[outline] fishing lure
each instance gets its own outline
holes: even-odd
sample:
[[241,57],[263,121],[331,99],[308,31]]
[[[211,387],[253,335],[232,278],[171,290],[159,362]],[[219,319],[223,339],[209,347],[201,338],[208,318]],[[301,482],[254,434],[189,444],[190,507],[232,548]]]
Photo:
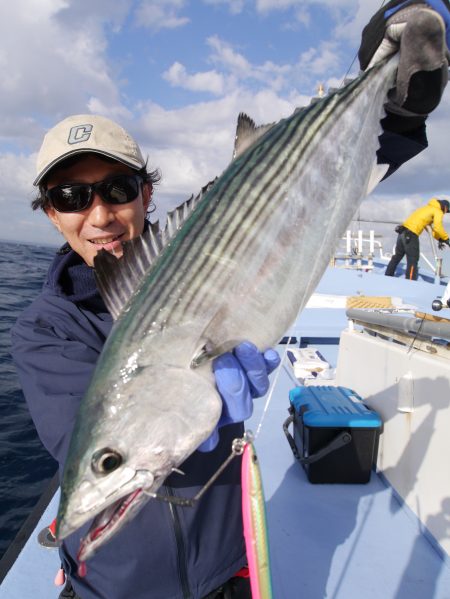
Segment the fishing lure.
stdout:
[[267,525],[264,495],[259,464],[253,442],[253,436],[250,432],[246,432],[243,439],[243,447],[241,473],[242,495],[242,509],[244,528],[244,534],[251,586],[252,599],[272,599],[272,586]]

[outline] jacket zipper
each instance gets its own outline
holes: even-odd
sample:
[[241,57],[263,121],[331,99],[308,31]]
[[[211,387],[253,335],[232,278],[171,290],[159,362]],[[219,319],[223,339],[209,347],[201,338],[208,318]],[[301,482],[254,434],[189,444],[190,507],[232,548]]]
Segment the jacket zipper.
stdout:
[[[182,533],[180,520],[177,508],[174,504],[169,502],[169,508],[173,525],[177,550],[177,554],[178,572],[184,599],[192,599],[192,595],[190,589],[188,580],[186,558],[186,551]],[[172,496],[174,493],[170,486],[165,486],[165,491],[167,496]]]

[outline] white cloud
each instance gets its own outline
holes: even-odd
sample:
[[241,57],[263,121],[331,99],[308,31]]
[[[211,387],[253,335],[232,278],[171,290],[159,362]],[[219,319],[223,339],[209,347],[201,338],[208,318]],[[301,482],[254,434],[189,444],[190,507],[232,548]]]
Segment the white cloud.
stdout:
[[185,7],[185,0],[141,0],[135,12],[135,20],[136,24],[150,29],[154,31],[158,31],[164,29],[173,29],[182,27],[191,21],[189,18],[184,16],[179,16],[179,12]]
[[0,180],[2,183],[0,190],[0,203],[9,203],[10,198],[20,198],[19,203],[26,203],[32,199],[33,190],[32,181],[35,170],[36,158],[35,154],[29,155],[21,154],[17,155],[12,153],[4,153],[0,155]]
[[[27,0],[19,0],[14,3],[0,5],[0,34],[2,41],[0,56],[2,75],[0,82],[0,114],[8,116],[4,122],[0,122],[0,137],[8,136],[9,122],[16,120],[25,124],[17,141],[29,142],[34,137],[33,150],[38,142],[35,135],[42,136],[42,121],[52,123],[70,113],[86,112],[88,103],[93,96],[109,104],[113,111],[121,105],[121,98],[106,56],[107,45],[104,24],[105,16],[96,18],[96,10],[105,5],[104,1],[91,1],[93,13],[88,19],[77,11],[77,3],[49,0],[38,3]],[[111,24],[116,28],[124,14],[115,7],[110,10]],[[118,2],[120,8],[128,3]]]
[[353,45],[357,51],[361,40],[361,34],[364,27],[369,22],[371,18],[381,7],[379,0],[360,0],[357,2],[352,3],[355,5],[352,10],[347,13],[347,17],[336,24],[335,35],[337,39],[344,40]]
[[[189,74],[185,66],[178,61],[174,63],[161,76],[173,86],[197,92],[207,92],[217,95],[230,94],[241,86],[252,88],[255,91],[269,88],[277,92],[290,90],[292,86],[291,76],[295,69],[293,65],[281,65],[268,61],[258,65],[250,63],[243,54],[236,51],[231,44],[221,39],[217,36],[212,36],[207,39],[207,45],[213,50],[207,60],[216,66],[216,69]],[[315,59],[318,64],[323,55],[317,55]]]
[[429,201],[429,197],[424,198],[418,194],[405,195],[401,194],[393,195],[389,194],[381,195],[376,191],[363,201],[360,208],[358,216],[362,219],[381,221],[386,221],[393,232],[396,225],[393,223],[400,223],[405,220],[408,215],[417,208],[425,204]]
[[[284,23],[284,29],[298,29],[300,25],[308,28],[311,24],[313,18],[311,14],[312,9],[320,10],[335,22],[335,28],[328,34],[331,39],[337,39],[354,47],[356,52],[360,43],[362,29],[369,21],[372,16],[380,7],[380,0],[256,0],[255,7],[259,13],[266,16],[274,12],[285,13],[290,19]],[[323,35],[327,35],[325,29]]]
[[221,39],[216,35],[207,38],[207,43],[214,52],[210,59],[213,62],[220,64],[240,77],[246,77],[251,72],[252,68],[248,60],[241,54],[235,51],[230,43],[228,43]]
[[302,73],[314,74],[316,76],[326,75],[331,72],[337,72],[340,67],[340,55],[338,45],[333,42],[322,42],[315,47],[308,50],[300,55],[297,67],[299,72]]
[[203,0],[204,3],[208,5],[224,5],[228,6],[230,13],[235,15],[239,14],[243,11],[245,4],[245,0]]
[[[256,0],[256,9],[262,13],[273,11],[285,11],[289,9],[294,9],[302,7],[306,5],[314,5],[324,7],[331,9],[335,9],[354,8],[358,1],[354,0]],[[370,2],[374,0],[366,0]]]
[[260,12],[268,12],[274,10],[285,10],[289,8],[294,7],[299,4],[299,0],[256,0],[256,9]]
[[[294,17],[296,20],[305,24],[309,23],[309,11],[313,8],[326,11],[335,18],[336,22],[341,21],[348,14],[353,14],[362,0],[256,0],[255,5],[256,11],[263,15],[267,15],[273,12],[286,13],[290,18]],[[367,0],[367,3],[371,3],[376,0]],[[375,12],[376,8],[372,11]]]
[[446,89],[440,105],[427,119],[427,135],[429,143],[429,147],[415,158],[404,165],[391,177],[380,185],[379,190],[386,194],[398,194],[407,189],[411,193],[421,194],[425,199],[428,194],[450,193],[450,187],[446,162],[448,140],[450,136],[450,108],[449,101],[450,89]]
[[[94,21],[106,24],[111,27],[114,32],[120,31],[124,21],[133,4],[134,0],[116,0],[112,2],[109,0],[48,0],[47,5],[55,7],[55,14],[57,19],[66,26],[70,26],[74,28],[85,28],[87,20]],[[20,0],[26,4],[37,4],[31,0]],[[34,17],[34,11],[29,13]]]
[[0,187],[0,221],[4,224],[1,235],[2,239],[37,241],[47,244],[60,245],[63,240],[51,224],[49,220],[40,210],[33,214],[31,207],[31,201],[35,198],[36,191],[30,182],[34,179],[36,155],[4,153],[0,155],[0,179],[2,183]]
[[246,112],[259,124],[269,123],[291,114],[296,106],[308,104],[309,98],[294,96],[288,100],[282,99],[269,89],[254,94],[244,90],[236,91],[223,98],[209,102],[202,102],[174,110],[166,110],[159,105],[150,103],[141,106],[141,117],[138,124],[139,136],[144,154],[148,154],[150,168],[160,168],[163,176],[162,182],[156,194],[156,203],[163,204],[168,200],[177,203],[184,200],[192,193],[197,193],[204,184],[222,172],[231,161],[237,119],[239,112]]
[[162,77],[173,86],[177,86],[191,91],[202,92],[208,92],[217,95],[221,95],[224,90],[224,77],[215,71],[202,72],[191,75],[188,74],[186,68],[180,62],[174,62],[168,70],[163,73]]
[[217,36],[211,36],[207,39],[207,43],[213,51],[209,59],[213,64],[220,66],[227,71],[236,81],[249,82],[252,80],[260,83],[275,90],[281,90],[289,79],[289,75],[292,70],[292,65],[280,65],[276,64],[271,61],[267,61],[259,65],[253,65],[240,53],[235,50],[230,43],[223,40]]
[[98,114],[109,117],[113,120],[122,121],[132,119],[132,113],[127,108],[120,104],[116,105],[112,105],[105,99],[103,100],[99,98],[95,97],[91,97],[87,102],[88,113],[89,112],[93,114]]

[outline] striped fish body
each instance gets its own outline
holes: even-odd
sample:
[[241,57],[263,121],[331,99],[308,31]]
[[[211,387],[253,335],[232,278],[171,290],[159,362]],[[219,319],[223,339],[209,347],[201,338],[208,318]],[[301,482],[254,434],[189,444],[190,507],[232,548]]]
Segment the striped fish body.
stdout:
[[258,460],[253,443],[247,442],[243,451],[241,472],[242,490],[242,509],[246,550],[251,585],[252,599],[272,599],[272,587],[267,526],[264,495]]
[[147,324],[153,322],[167,330],[189,320],[198,326],[197,347],[206,346],[210,355],[229,349],[242,339],[249,339],[262,348],[276,343],[306,303],[321,277],[336,245],[365,195],[374,165],[384,101],[392,84],[395,63],[391,62],[353,82],[341,91],[278,123],[229,166],[181,228],[150,274],[143,295]]
[[[122,272],[114,278],[125,283],[136,277],[128,301],[116,300],[121,291],[104,285],[104,296],[116,319],[79,412],[71,444],[62,487],[57,534],[63,538],[98,513],[92,535],[86,541],[81,555],[86,557],[121,527],[176,468],[211,434],[221,413],[221,401],[216,391],[210,365],[213,357],[247,339],[264,349],[277,343],[311,295],[323,272],[337,242],[366,193],[378,148],[379,123],[388,89],[393,85],[396,63],[392,61],[372,69],[335,94],[325,98],[270,127],[256,142],[238,156],[179,224],[178,230],[160,247],[153,238],[136,240],[124,249],[124,256],[120,262],[109,256]],[[109,272],[109,261],[100,257],[95,270]],[[104,523],[113,512],[114,523]]]

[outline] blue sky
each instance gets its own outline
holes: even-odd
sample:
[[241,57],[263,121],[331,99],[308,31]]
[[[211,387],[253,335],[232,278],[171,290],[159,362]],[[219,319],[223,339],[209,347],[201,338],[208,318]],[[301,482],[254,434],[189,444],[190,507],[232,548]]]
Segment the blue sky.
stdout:
[[[307,104],[321,82],[327,87],[340,85],[347,72],[356,75],[359,67],[355,59],[363,26],[382,3],[378,0],[74,0],[16,0],[0,7],[0,66],[0,217],[5,224],[0,238],[31,242],[58,244],[61,240],[44,215],[31,212],[36,154],[46,129],[71,113],[99,113],[119,121],[138,140],[151,166],[161,168],[163,179],[155,198],[161,217],[165,210],[183,201],[226,167],[231,157],[237,114],[244,110],[260,125],[289,115],[295,107]],[[430,148],[375,190],[362,206],[360,216],[403,220],[406,213],[436,194],[449,193],[447,167],[450,111],[447,91],[442,104],[429,120]]]

